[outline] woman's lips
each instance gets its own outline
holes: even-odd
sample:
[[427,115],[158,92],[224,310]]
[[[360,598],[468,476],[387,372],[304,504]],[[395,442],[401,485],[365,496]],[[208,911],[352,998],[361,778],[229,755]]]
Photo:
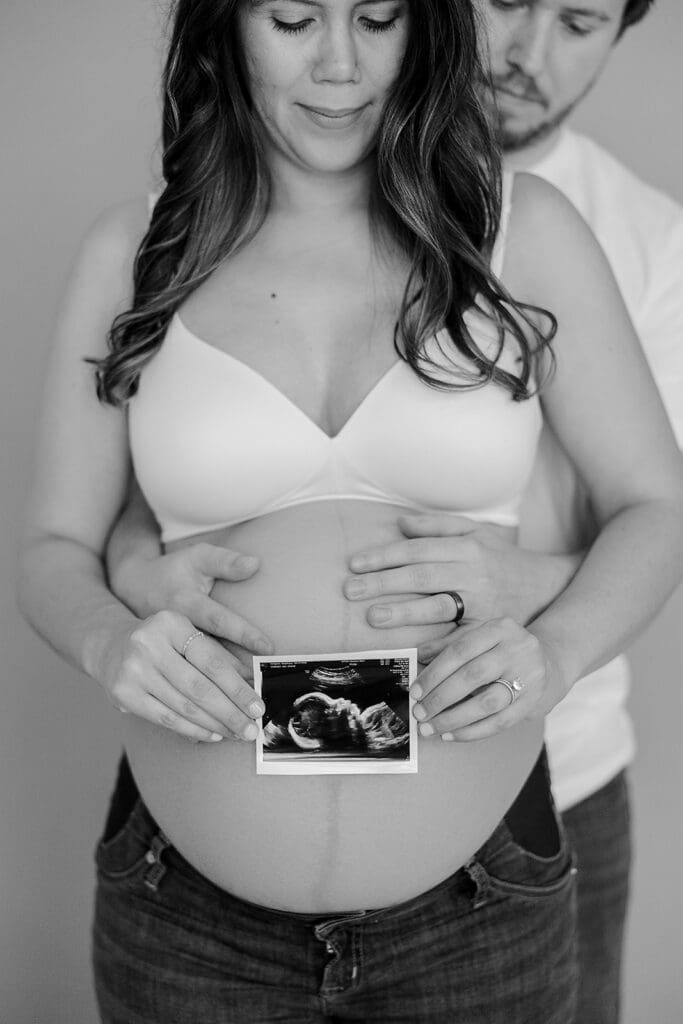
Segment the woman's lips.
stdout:
[[317,125],[326,129],[339,130],[352,126],[360,119],[368,104],[355,108],[344,108],[336,109],[320,107],[314,107],[303,104],[298,104],[310,120]]

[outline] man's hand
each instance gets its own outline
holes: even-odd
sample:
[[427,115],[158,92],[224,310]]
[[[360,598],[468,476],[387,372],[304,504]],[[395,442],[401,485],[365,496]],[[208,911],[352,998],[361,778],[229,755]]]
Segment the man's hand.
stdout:
[[110,585],[115,593],[138,617],[145,618],[162,610],[173,611],[185,616],[196,628],[253,653],[264,654],[272,653],[273,648],[270,640],[250,623],[212,598],[211,591],[216,581],[240,582],[252,577],[259,568],[258,558],[204,542],[200,542],[171,553],[142,557],[131,554],[117,565],[115,572],[111,573]]
[[248,679],[251,675],[251,653],[268,654],[273,650],[270,640],[248,622],[211,598],[212,588],[217,580],[237,582],[249,579],[258,571],[259,562],[257,557],[202,542],[163,555],[158,524],[133,477],[127,502],[109,540],[106,555],[108,579],[111,591],[139,617],[144,619],[163,611],[172,611],[185,616],[195,628],[223,640],[241,664],[240,670]]
[[[401,515],[397,521],[405,539],[394,543],[365,549],[349,558],[349,567],[354,574],[345,580],[344,593],[349,600],[383,599],[367,608],[367,621],[376,628],[395,628],[399,626],[444,623],[453,619],[456,612],[455,604],[448,592],[457,591],[465,602],[465,622],[483,622],[507,616],[523,624],[529,623],[565,588],[580,565],[582,555],[548,555],[517,548],[509,531],[451,514]],[[426,664],[454,638],[452,634],[422,645],[418,649],[419,660]],[[405,599],[406,594],[426,595]],[[392,602],[391,596],[404,597]]]

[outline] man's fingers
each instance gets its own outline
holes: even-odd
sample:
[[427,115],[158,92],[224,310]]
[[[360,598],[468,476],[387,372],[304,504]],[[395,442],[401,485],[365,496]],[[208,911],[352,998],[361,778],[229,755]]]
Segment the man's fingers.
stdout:
[[366,613],[366,617],[369,624],[376,628],[393,628],[409,625],[439,624],[453,621],[457,610],[453,598],[444,592],[427,597],[408,600],[402,602],[374,604],[369,607]]
[[464,578],[467,574],[460,565],[450,562],[420,562],[413,564],[404,564],[399,568],[387,569],[349,577],[344,581],[343,590],[346,597],[350,600],[364,600],[385,595],[428,594],[435,594],[454,589],[464,595],[467,589]]
[[441,513],[431,514],[403,514],[398,517],[398,523],[399,527],[406,537],[413,538],[434,536],[439,537],[458,536],[470,533],[480,528],[481,524],[464,516]]
[[199,542],[195,547],[194,554],[195,564],[198,569],[206,575],[215,579],[221,579],[230,582],[243,580],[253,576],[259,567],[259,559],[255,556],[224,548],[204,542]]
[[394,569],[419,563],[452,561],[458,556],[457,550],[443,538],[426,537],[393,542],[388,544],[373,546],[353,554],[349,560],[349,568],[356,574],[372,573],[384,569]]
[[196,592],[189,592],[184,599],[185,607],[180,609],[197,628],[218,638],[226,640],[259,654],[269,654],[273,652],[273,646],[270,640],[246,620],[209,596]]

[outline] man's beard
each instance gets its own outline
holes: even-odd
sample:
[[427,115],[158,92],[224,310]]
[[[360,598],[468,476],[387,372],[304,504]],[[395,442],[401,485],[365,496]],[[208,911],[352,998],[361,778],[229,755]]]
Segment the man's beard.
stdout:
[[516,130],[506,128],[506,117],[497,106],[495,88],[509,89],[532,102],[538,103],[540,107],[548,107],[548,100],[538,89],[534,81],[518,71],[512,71],[507,75],[486,82],[485,94],[496,136],[503,152],[514,153],[535,145],[553,134],[568,117],[592,87],[593,81],[589,82],[585,89],[571,102],[550,117],[542,119],[532,126]]
[[505,118],[498,110],[494,115],[494,124],[497,139],[503,152],[510,153],[518,152],[535,145],[553,134],[572,112],[579,101],[576,101],[559,111],[552,117],[541,121],[532,127],[516,131],[507,129],[505,125]]

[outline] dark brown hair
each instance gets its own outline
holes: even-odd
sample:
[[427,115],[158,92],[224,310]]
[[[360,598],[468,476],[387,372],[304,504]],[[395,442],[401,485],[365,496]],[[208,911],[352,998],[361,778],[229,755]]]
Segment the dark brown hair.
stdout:
[[654,0],[627,0],[623,13],[619,34],[620,37],[627,29],[641,20],[652,7]]
[[[492,381],[508,388],[516,400],[529,398],[556,321],[549,313],[513,302],[488,267],[501,213],[501,174],[499,153],[477,93],[481,74],[477,53],[476,20],[471,0],[412,0],[409,44],[379,131],[373,212],[404,248],[411,262],[411,273],[398,316],[394,343],[398,352],[428,384],[438,387],[476,387]],[[240,0],[177,0],[173,10],[171,39],[164,72],[163,145],[163,189],[135,259],[133,306],[116,318],[109,333],[109,356],[96,362],[98,394],[103,401],[122,405],[135,393],[142,368],[160,346],[173,313],[219,264],[255,236],[268,210],[271,184],[242,66],[237,20]],[[454,351],[465,356],[471,368],[446,383],[430,374],[424,342],[446,327]],[[497,326],[497,352],[483,353],[468,330],[464,315],[474,304]],[[520,355],[515,374],[498,366],[506,335],[514,337]]]

